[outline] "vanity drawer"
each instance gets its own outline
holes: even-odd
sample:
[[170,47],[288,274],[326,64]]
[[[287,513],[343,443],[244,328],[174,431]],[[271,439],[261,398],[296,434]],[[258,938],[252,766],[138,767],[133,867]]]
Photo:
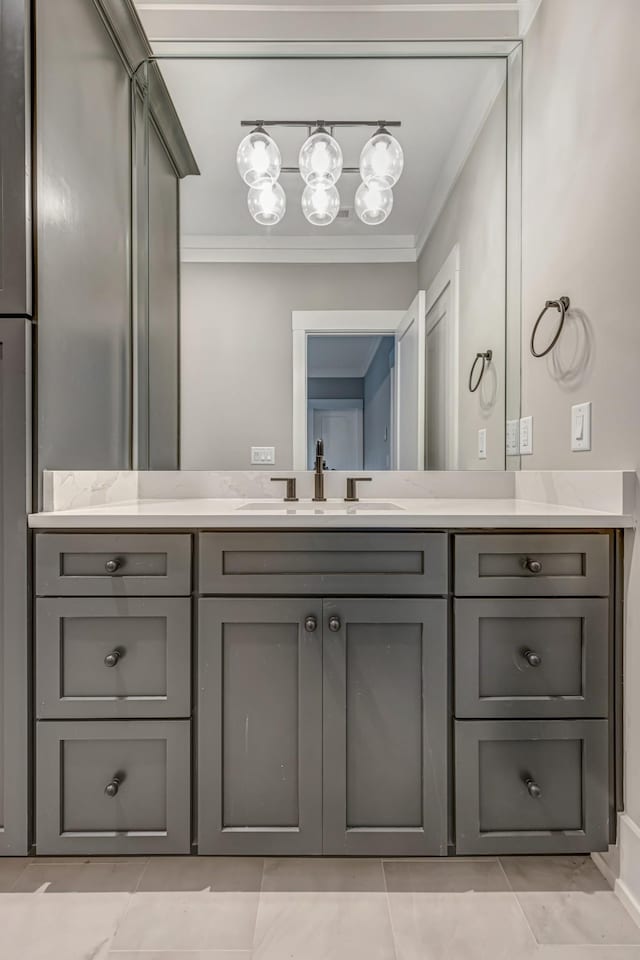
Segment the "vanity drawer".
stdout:
[[439,595],[447,592],[447,538],[445,533],[336,533],[328,532],[258,533],[203,533],[199,539],[199,590],[200,594],[367,595]]
[[39,596],[145,596],[167,595],[180,596],[189,595],[191,588],[191,537],[187,534],[71,534],[43,533],[36,536],[36,591]]
[[609,596],[609,537],[604,534],[462,534],[454,537],[455,561],[455,596]]
[[515,718],[608,717],[609,616],[607,599],[474,599],[455,600],[455,711],[458,718]]
[[609,838],[608,769],[608,725],[606,720],[504,721],[455,721],[456,760],[456,848],[458,854],[488,854],[576,853],[606,850]]
[[190,849],[190,722],[168,721],[40,721],[37,727],[36,837],[37,853],[42,855],[187,854]]
[[37,715],[41,718],[101,718],[105,719],[190,716],[190,654],[191,602],[189,598],[38,598],[36,609],[36,693]]

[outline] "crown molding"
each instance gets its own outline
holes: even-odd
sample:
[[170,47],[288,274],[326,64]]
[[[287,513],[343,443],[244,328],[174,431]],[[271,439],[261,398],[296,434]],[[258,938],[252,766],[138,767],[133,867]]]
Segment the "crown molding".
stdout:
[[259,236],[238,236],[184,235],[181,244],[181,262],[240,263],[358,263],[416,262],[415,236],[410,235],[345,237],[335,236],[293,236],[289,237]]

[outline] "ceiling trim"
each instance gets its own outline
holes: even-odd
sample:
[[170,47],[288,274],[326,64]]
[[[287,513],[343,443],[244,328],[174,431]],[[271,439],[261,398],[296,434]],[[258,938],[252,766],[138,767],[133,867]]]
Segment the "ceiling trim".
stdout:
[[415,237],[411,235],[343,237],[337,236],[300,236],[296,237],[252,236],[233,237],[198,235],[185,235],[181,242],[181,261],[219,263],[239,262],[256,263],[367,263],[416,262]]

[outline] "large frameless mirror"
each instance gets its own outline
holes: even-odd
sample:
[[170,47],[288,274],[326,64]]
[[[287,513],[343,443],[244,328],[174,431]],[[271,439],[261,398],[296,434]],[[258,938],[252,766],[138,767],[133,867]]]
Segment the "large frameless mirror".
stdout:
[[[134,88],[135,306],[135,447],[139,467],[169,466],[173,455],[184,470],[309,469],[321,438],[328,469],[403,470],[496,469],[517,465],[517,449],[507,447],[507,422],[519,419],[520,315],[520,156],[519,47],[509,55],[416,55],[260,55],[254,44],[251,53],[160,57],[138,69]],[[165,83],[192,153],[178,187],[152,107],[154,83]],[[179,259],[165,238],[179,230]]]

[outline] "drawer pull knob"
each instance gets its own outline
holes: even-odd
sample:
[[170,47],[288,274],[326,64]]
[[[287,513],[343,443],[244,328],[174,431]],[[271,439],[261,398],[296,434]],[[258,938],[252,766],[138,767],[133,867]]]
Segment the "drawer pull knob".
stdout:
[[105,562],[105,569],[108,573],[112,574],[116,572],[120,568],[121,564],[120,560],[116,559],[110,559]]
[[523,656],[530,666],[535,668],[540,666],[542,662],[542,657],[538,654],[530,650],[526,650],[523,654]]
[[307,632],[315,632],[317,628],[318,624],[317,618],[311,615],[306,617],[304,625]]
[[542,565],[541,561],[529,558],[526,558],[523,562],[523,567],[531,573],[535,575],[542,573]]
[[531,778],[529,777],[525,779],[525,784],[527,788],[529,794],[531,798],[537,800],[542,797],[542,792],[541,787]]
[[328,624],[329,630],[333,632],[338,632],[341,628],[341,619],[337,616],[334,615],[329,617]]
[[111,653],[107,654],[104,659],[104,662],[106,666],[111,668],[116,666],[119,660],[122,655],[122,651],[118,649],[114,649]]
[[110,798],[114,798],[117,794],[119,790],[121,783],[121,777],[116,776],[105,786],[104,793]]

